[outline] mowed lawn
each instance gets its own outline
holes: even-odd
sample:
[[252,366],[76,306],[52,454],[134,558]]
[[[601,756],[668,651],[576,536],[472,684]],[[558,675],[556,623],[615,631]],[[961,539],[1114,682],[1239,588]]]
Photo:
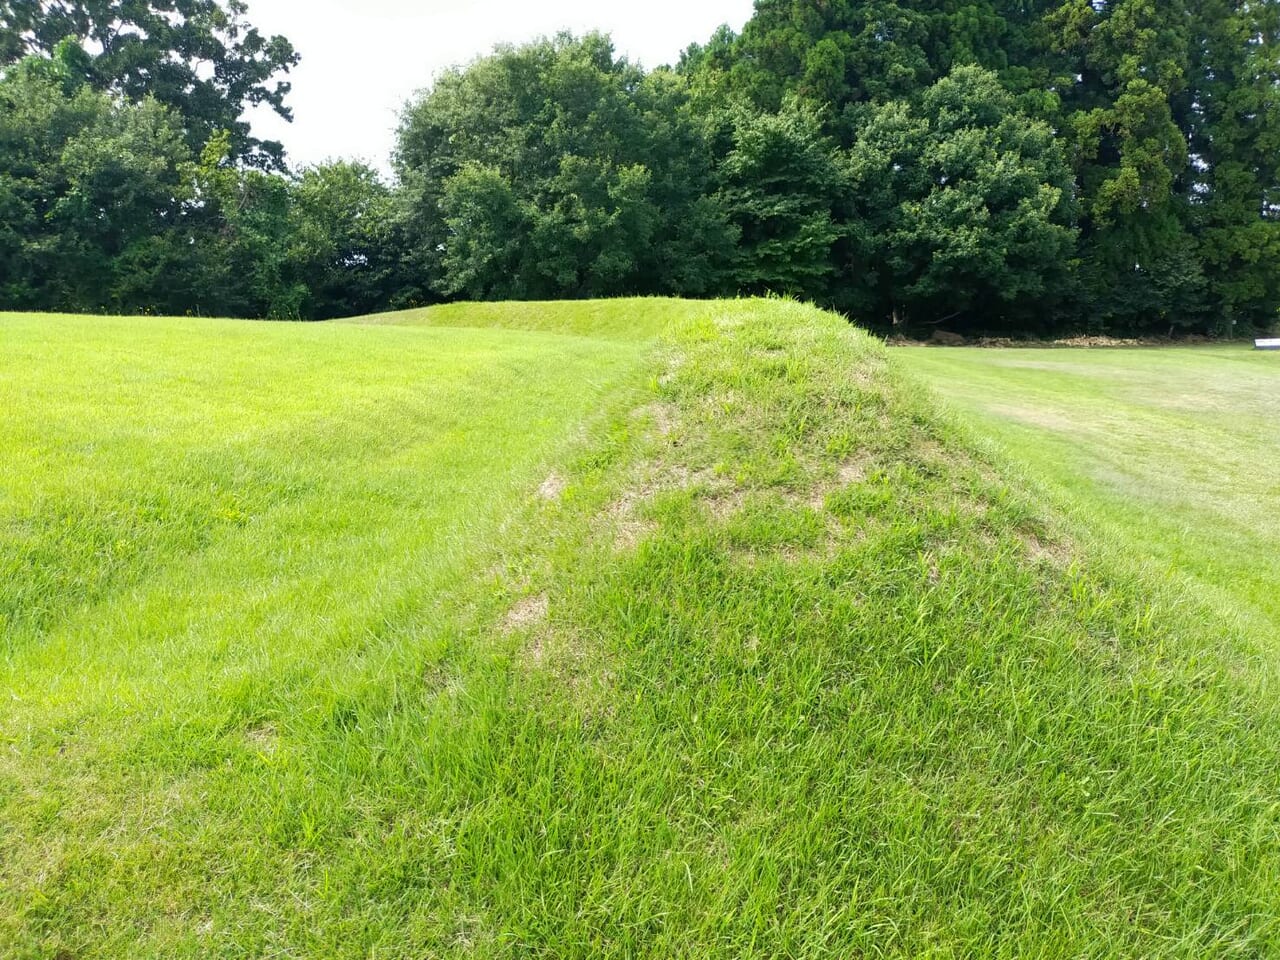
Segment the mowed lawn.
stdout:
[[1240,616],[1262,643],[1280,637],[1280,356],[1233,345],[1202,348],[1134,349],[900,350],[895,357],[963,412],[983,435],[992,438],[1029,470],[1029,476],[1076,515],[1082,529],[1093,531],[1117,552],[1149,563],[1151,572],[1183,578],[1223,611]]
[[0,958],[22,960],[623,958],[1266,957],[1280,952],[1280,708],[1256,642],[1184,591],[1096,554],[997,457],[988,457],[883,346],[832,314],[784,301],[652,302],[459,306],[326,325],[0,317],[0,591]]
[[369,694],[392,699],[444,654],[457,625],[448,599],[483,573],[499,534],[538,492],[553,465],[634,382],[646,351],[631,325],[632,341],[508,327],[502,330],[3,315],[0,319],[0,886],[0,956],[50,956],[69,926],[92,929],[95,952],[131,955],[132,945],[149,939],[198,953],[202,925],[224,929],[216,911],[286,883],[280,860],[262,852],[273,844],[303,846],[343,797],[320,793],[294,751],[307,747],[311,764],[341,766],[345,756],[327,749],[349,703]]

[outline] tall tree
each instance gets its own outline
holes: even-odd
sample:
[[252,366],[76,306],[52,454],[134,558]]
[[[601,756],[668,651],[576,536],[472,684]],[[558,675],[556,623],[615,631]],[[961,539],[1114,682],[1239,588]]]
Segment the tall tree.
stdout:
[[[776,112],[789,95],[822,109],[828,131],[846,146],[851,144],[867,105],[917,97],[924,88],[957,65],[974,64],[1005,72],[1016,62],[1010,52],[1027,50],[1032,44],[1029,31],[1048,0],[826,0],[756,0],[755,13],[738,37],[723,29],[708,46],[691,46],[682,61],[682,68],[695,76],[698,89],[712,88],[724,98],[740,98],[765,111]],[[1009,82],[1034,90],[1036,80],[1013,72]]]
[[0,308],[297,318],[319,314],[345,257],[351,274],[341,277],[348,296],[362,288],[364,248],[340,245],[367,228],[358,217],[346,217],[360,204],[351,178],[306,176],[297,184],[284,177],[230,163],[229,136],[216,134],[197,160],[186,145],[181,118],[150,97],[136,104],[91,88],[76,67],[75,46],[63,44],[52,59],[29,57],[3,73],[0,89]]
[[800,296],[829,303],[833,300],[832,286],[837,270],[837,244],[844,233],[835,216],[846,195],[846,185],[835,147],[824,135],[815,111],[790,100],[778,114],[756,113],[740,107],[731,117],[731,147],[719,169],[720,198],[741,238],[735,272],[738,289],[747,293],[776,293]]
[[710,194],[711,156],[697,121],[690,115],[685,80],[665,72],[648,75],[614,53],[610,40],[594,33],[580,39],[564,36],[499,51],[465,69],[448,73],[405,114],[399,135],[397,166],[406,190],[406,224],[416,268],[442,296],[582,297],[634,293],[706,294],[714,289],[724,269],[719,261],[732,246],[732,231]]
[[1044,21],[1049,52],[1059,54],[1070,77],[1060,88],[1062,107],[1058,122],[1073,159],[1082,215],[1082,309],[1097,327],[1126,332],[1199,324],[1205,321],[1204,278],[1189,217],[1186,189],[1189,157],[1186,134],[1175,121],[1175,104],[1187,91],[1190,30],[1183,0],[1156,5],[1152,0],[1121,0],[1097,4],[1084,0],[1068,0],[1047,13]]
[[1228,0],[1196,0],[1187,5],[1192,16],[1191,79],[1178,103],[1178,115],[1189,146],[1190,161],[1183,188],[1190,204],[1212,308],[1220,327],[1262,327],[1274,322],[1280,307],[1280,5],[1273,3],[1233,3]]
[[255,139],[243,115],[248,107],[266,106],[288,120],[292,115],[285,103],[291,85],[281,78],[300,60],[290,43],[282,36],[265,37],[247,21],[245,0],[0,0],[0,66],[14,63],[28,54],[49,56],[65,39],[72,38],[82,51],[77,65],[92,87],[139,102],[148,97],[174,110],[183,120],[189,147],[197,153],[217,130],[229,131],[231,157],[252,166],[283,169],[284,153],[280,143]]
[[869,321],[906,328],[938,323],[967,332],[1017,332],[1035,329],[1049,319],[1066,281],[1075,243],[1071,173],[1048,125],[1024,116],[994,73],[966,65],[924,91],[919,107],[896,101],[875,108],[848,157],[852,191],[851,227],[857,238],[848,284]]
[[895,0],[840,0],[819,4],[798,0],[759,0],[754,18],[746,25],[740,40],[739,60],[733,69],[742,87],[759,107],[776,110],[787,93],[797,93],[809,100],[831,104],[839,116],[850,104],[890,99],[910,94],[930,78],[933,69],[928,60],[929,21],[917,4]]
[[[789,96],[812,105],[841,146],[852,149],[886,103],[915,116],[932,80],[966,65],[993,70],[1027,119],[1047,121],[1071,166],[1080,224],[1075,283],[1071,283],[1073,324],[1120,331],[1217,330],[1270,325],[1280,308],[1280,17],[1280,4],[1204,0],[758,0],[755,14],[739,36],[722,29],[706,47],[692,46],[682,61],[698,103],[719,108],[742,101],[774,114]],[[853,222],[851,234],[875,233],[876,226]]]
[[285,177],[233,165],[230,138],[224,131],[213,138],[202,153],[195,179],[194,194],[196,202],[187,207],[181,228],[171,235],[190,251],[185,264],[175,267],[175,277],[186,280],[177,284],[194,302],[191,311],[207,314],[274,319],[299,319],[307,316],[308,291],[297,270],[297,257],[291,249],[294,233],[292,184]]
[[0,270],[0,303],[3,307],[81,311],[141,309],[151,304],[133,297],[135,282],[123,265],[166,233],[179,217],[190,188],[191,156],[184,142],[180,122],[167,108],[148,97],[137,104],[122,104],[84,84],[59,57],[49,61],[30,59],[7,71],[0,81]]
[[289,240],[290,270],[308,292],[300,310],[307,318],[324,319],[370,314],[388,303],[402,282],[400,267],[400,239],[397,232],[392,190],[373,169],[359,162],[337,161],[303,169],[291,189]]

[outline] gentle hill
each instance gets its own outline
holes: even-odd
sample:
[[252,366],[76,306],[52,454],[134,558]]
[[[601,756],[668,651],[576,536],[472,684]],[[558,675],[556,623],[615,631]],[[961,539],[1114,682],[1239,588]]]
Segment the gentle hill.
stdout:
[[1085,555],[999,461],[985,458],[874,342],[833,316],[787,302],[630,303],[448,308],[374,324],[288,325],[0,316],[0,457],[9,465],[0,516],[5,643],[0,673],[0,940],[14,957],[445,957],[1264,956],[1280,950],[1279,708],[1266,687],[1273,670],[1244,637],[1166,585]]
[[632,341],[652,341],[689,313],[691,302],[660,298],[620,298],[595,301],[451,303],[411,310],[379,314],[336,322],[386,326],[499,329],[551,333],[600,339],[618,339]]

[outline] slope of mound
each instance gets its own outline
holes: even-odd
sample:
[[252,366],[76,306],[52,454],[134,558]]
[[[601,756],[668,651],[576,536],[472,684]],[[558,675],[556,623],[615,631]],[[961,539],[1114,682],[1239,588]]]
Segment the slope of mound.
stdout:
[[[63,593],[5,660],[0,766],[0,938],[19,956],[791,956],[1264,956],[1280,948],[1274,904],[1280,889],[1280,715],[1264,689],[1271,665],[1248,661],[1246,644],[1161,588],[1092,569],[889,365],[883,349],[832,316],[787,303],[653,304],[658,341],[627,346],[616,380],[566,388],[565,406],[527,413],[528,392],[576,377],[572,353],[525,357],[535,342],[579,342],[538,334],[496,364],[522,385],[477,425],[448,430],[408,461],[394,429],[333,412],[328,432],[270,427],[270,400],[289,410],[315,394],[286,378],[262,397],[263,432],[230,453],[178,462],[223,465],[249,500],[234,545],[172,549],[163,532],[140,537],[153,554],[136,569],[92,595]],[[469,348],[439,358],[439,330],[411,328],[363,343],[370,327],[333,326],[340,347],[290,369],[336,364],[327,387],[381,377],[379,410],[395,424],[430,421],[415,392],[466,361]],[[44,443],[69,458],[125,441],[100,391],[86,387],[101,421],[35,422],[5,435],[9,450]],[[460,501],[435,539],[410,551],[390,548],[430,527],[432,496],[404,497],[401,486],[422,472],[449,476],[507,519],[475,522]],[[190,369],[212,362],[124,327],[111,370]],[[4,390],[29,404],[58,392],[29,335],[27,362],[5,367]],[[140,444],[206,437],[174,388],[175,427],[158,420],[128,436]],[[288,457],[299,468],[232,469],[239,457]],[[466,392],[438,400],[462,418],[484,402]],[[351,538],[384,548],[354,567]],[[289,495],[280,523],[254,527]],[[21,591],[28,563],[5,571]],[[55,548],[82,541],[74,522]],[[464,448],[477,470],[453,465]],[[334,464],[316,481],[304,467]]]

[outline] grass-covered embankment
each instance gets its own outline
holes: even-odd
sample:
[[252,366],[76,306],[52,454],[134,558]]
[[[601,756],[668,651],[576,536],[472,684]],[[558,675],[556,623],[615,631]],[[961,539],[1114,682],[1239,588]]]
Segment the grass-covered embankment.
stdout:
[[[68,413],[61,435],[40,421],[4,434],[10,450],[45,442],[44,458],[175,436],[171,464],[279,463],[228,485],[282,494],[250,505],[227,541],[213,512],[183,514],[204,539],[160,555],[156,532],[109,582],[48,607],[9,648],[3,667],[0,936],[21,956],[617,956],[1259,956],[1280,948],[1273,905],[1280,890],[1280,713],[1265,690],[1272,664],[1247,660],[1248,644],[1163,587],[1092,567],[1033,505],[972,453],[874,343],[831,316],[787,303],[625,303],[654,338],[593,340],[570,320],[555,334],[464,330],[465,309],[412,328],[344,326],[304,335],[291,328],[235,327],[236,343],[144,345],[147,327],[122,324],[87,352],[121,351],[130,364],[164,364],[178,397],[184,370],[274,356],[259,337],[335,337],[293,368],[332,378],[313,394],[287,382],[226,422],[225,457],[192,453],[211,443],[217,386],[183,435],[160,419],[142,431],[124,405],[105,423]],[[298,403],[378,375],[385,420],[334,413],[329,435],[279,428],[269,403]],[[61,379],[49,326],[4,321],[36,358],[5,369],[4,390],[20,400]],[[517,355],[455,380],[441,344],[481,344],[507,337]],[[9,513],[6,529],[60,546],[59,525]],[[459,467],[446,457],[457,445],[484,447],[490,431],[502,449]],[[495,407],[470,386],[477,378],[508,398]],[[5,569],[21,591],[38,563]],[[83,524],[112,515],[86,496]],[[398,468],[379,482],[378,442]],[[330,578],[302,591],[296,568]],[[438,430],[440,404],[465,424]],[[113,409],[88,387],[81,408]],[[120,476],[139,453],[119,447]]]

